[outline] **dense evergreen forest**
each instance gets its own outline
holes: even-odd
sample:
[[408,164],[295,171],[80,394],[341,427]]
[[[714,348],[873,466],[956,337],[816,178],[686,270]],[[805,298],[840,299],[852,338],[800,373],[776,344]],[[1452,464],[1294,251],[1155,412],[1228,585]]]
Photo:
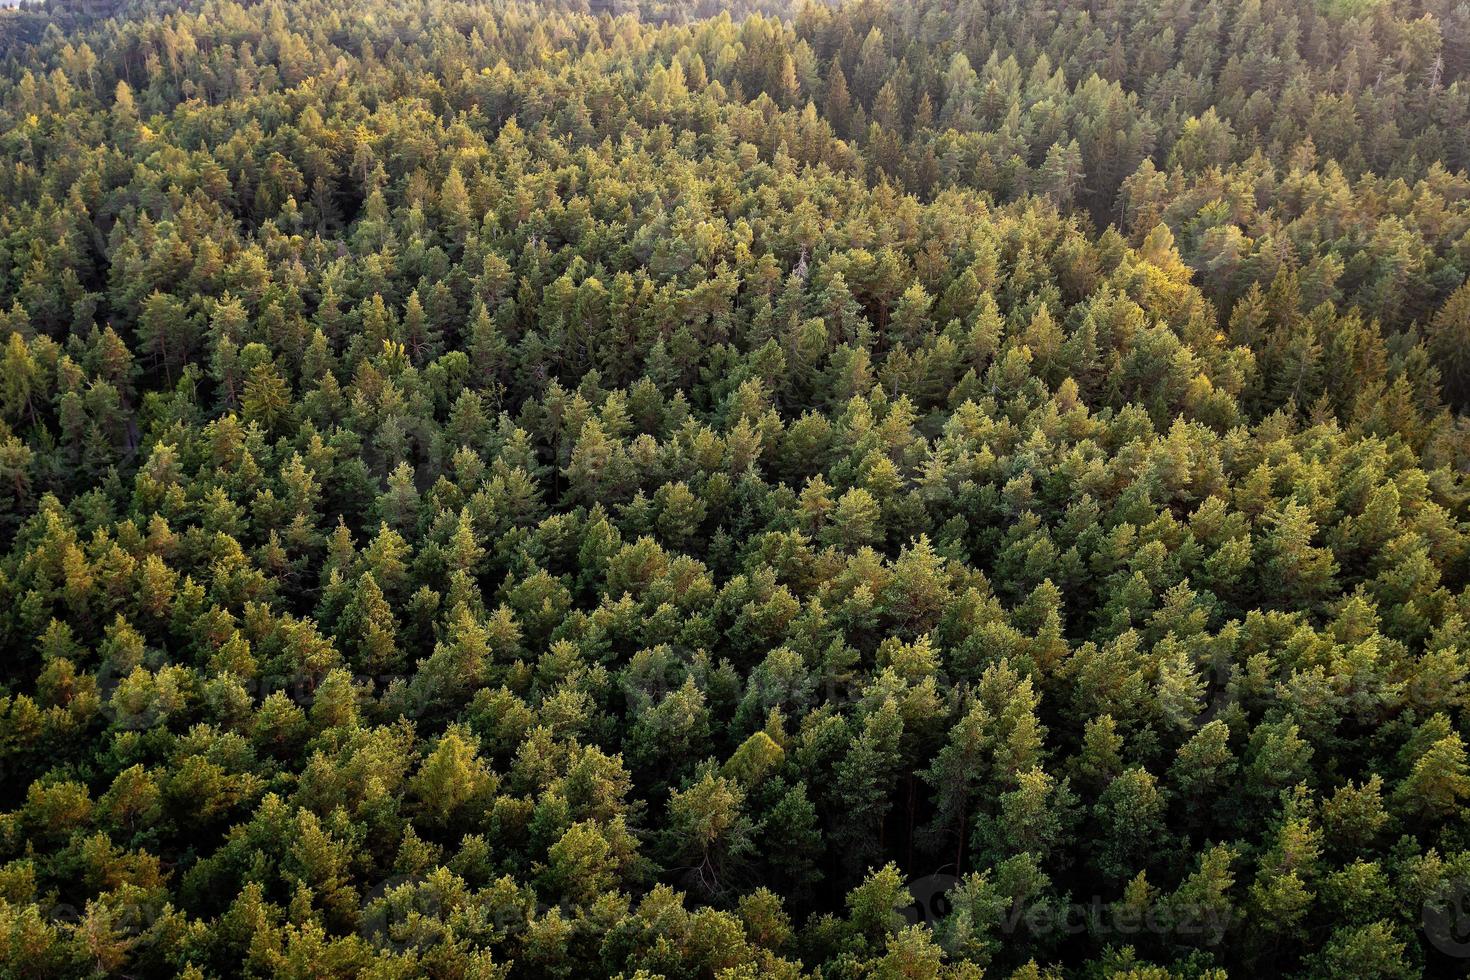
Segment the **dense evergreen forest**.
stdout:
[[426,0],[49,0],[0,15],[0,977],[377,978],[1155,978],[1464,976],[1470,951],[1470,36],[1467,0],[622,0],[613,3]]

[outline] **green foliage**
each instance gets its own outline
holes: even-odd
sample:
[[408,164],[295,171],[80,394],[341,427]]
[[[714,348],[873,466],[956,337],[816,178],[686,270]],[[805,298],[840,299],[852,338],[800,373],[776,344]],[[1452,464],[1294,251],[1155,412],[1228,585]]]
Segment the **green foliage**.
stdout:
[[1470,13],[1446,2],[1071,3],[639,0],[637,17],[579,2],[222,3],[0,10],[0,905],[0,976],[549,977],[1407,976],[1461,969],[1443,925],[1470,883],[1470,533],[1470,285]]

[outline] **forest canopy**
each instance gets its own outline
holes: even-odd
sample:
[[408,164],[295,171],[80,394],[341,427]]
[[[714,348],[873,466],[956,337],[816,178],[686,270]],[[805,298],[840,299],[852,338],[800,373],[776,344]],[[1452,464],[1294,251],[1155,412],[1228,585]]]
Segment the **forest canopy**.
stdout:
[[1151,978],[1463,976],[1470,953],[1470,284],[1470,5],[1462,0],[545,0],[88,0],[0,9],[0,976],[350,978]]

